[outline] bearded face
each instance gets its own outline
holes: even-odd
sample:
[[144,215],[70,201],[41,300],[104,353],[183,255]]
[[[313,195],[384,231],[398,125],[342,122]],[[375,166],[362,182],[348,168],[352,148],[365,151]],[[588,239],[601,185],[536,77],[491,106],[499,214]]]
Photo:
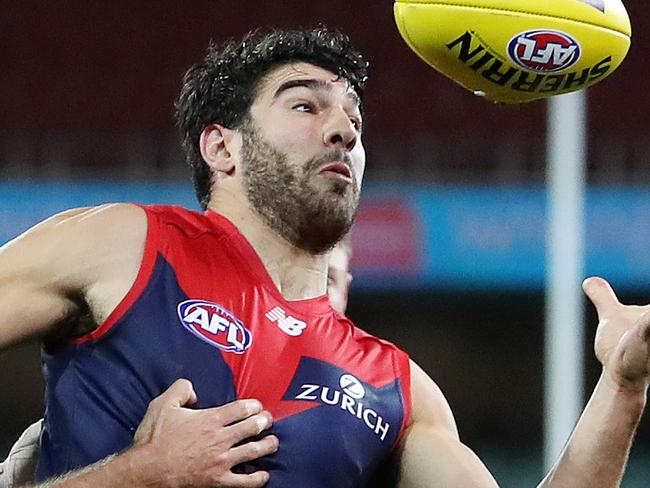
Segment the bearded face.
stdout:
[[253,121],[249,120],[241,129],[242,134],[243,178],[248,198],[254,210],[268,226],[296,247],[314,254],[326,252],[347,233],[355,218],[359,200],[359,186],[354,171],[350,170],[352,183],[324,176],[318,171],[330,162],[342,161],[351,167],[349,155],[343,149],[333,149],[307,161],[290,161],[289,155],[265,140]]

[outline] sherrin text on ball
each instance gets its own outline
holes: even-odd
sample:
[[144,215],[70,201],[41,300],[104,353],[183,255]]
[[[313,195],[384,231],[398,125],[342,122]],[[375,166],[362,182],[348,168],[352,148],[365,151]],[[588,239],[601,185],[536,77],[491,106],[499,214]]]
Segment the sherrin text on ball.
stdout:
[[614,72],[626,56],[631,43],[631,24],[626,10],[621,0],[397,0],[394,4],[394,15],[400,34],[415,53],[434,68],[466,88],[493,101],[512,103],[525,102],[582,89],[602,81]]

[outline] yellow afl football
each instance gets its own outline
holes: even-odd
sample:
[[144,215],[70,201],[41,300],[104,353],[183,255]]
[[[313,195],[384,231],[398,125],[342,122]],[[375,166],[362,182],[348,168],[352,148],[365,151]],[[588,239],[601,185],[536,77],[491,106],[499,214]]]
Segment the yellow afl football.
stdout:
[[595,84],[610,76],[624,59],[629,49],[631,40],[631,27],[628,15],[621,0],[395,0],[394,15],[400,34],[415,53],[434,68],[476,94],[497,102],[520,103],[579,90]]

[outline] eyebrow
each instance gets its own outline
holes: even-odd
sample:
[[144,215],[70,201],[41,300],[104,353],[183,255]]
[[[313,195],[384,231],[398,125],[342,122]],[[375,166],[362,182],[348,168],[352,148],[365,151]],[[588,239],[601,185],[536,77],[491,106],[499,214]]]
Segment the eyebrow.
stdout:
[[[273,96],[274,100],[278,98],[282,93],[292,88],[299,87],[303,87],[314,90],[331,90],[331,86],[327,81],[319,79],[307,78],[309,79],[297,79],[286,81],[277,88]],[[355,105],[361,108],[361,100],[358,94],[353,91],[348,91],[347,96]]]

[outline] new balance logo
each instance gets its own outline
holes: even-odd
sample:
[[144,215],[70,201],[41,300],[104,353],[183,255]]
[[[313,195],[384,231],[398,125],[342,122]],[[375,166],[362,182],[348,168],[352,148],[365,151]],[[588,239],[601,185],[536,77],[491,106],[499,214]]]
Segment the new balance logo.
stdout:
[[304,321],[301,321],[291,316],[287,316],[283,309],[278,306],[274,308],[265,314],[266,317],[273,322],[284,332],[292,336],[300,336],[307,325]]

